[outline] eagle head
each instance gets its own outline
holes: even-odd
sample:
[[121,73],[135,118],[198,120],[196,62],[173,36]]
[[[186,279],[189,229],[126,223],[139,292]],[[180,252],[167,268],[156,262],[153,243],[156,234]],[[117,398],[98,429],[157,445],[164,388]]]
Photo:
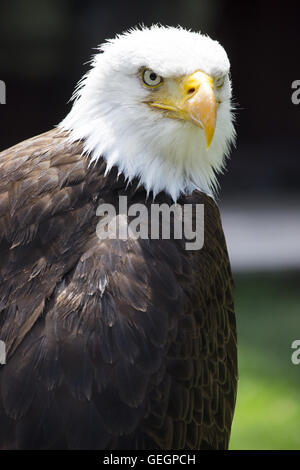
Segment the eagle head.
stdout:
[[59,127],[69,132],[71,141],[81,139],[84,144],[84,151],[93,162],[103,157],[107,163],[107,172],[115,165],[129,182],[136,177],[148,193],[153,192],[153,196],[164,190],[175,202],[181,194],[189,194],[196,188],[212,196],[217,186],[216,175],[223,169],[225,158],[235,137],[231,99],[230,63],[223,47],[216,41],[205,35],[178,27],[153,26],[134,29],[102,44],[92,62],[92,67],[79,83],[73,97],[74,101],[72,109]]

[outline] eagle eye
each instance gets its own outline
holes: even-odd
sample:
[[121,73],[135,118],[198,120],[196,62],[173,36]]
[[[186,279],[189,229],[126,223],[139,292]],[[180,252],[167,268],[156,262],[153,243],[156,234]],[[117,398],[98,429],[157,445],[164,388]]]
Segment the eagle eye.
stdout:
[[143,69],[141,73],[141,77],[144,85],[148,86],[146,87],[154,88],[162,84],[163,80],[163,78],[150,69]]

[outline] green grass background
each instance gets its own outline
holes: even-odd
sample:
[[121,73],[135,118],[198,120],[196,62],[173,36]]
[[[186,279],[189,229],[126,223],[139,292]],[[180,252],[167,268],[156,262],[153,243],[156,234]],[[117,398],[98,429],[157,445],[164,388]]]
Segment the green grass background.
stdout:
[[300,449],[300,366],[293,365],[291,361],[292,350],[291,345],[295,339],[300,339],[300,273],[282,273],[260,274],[240,274],[235,276],[235,298],[238,333],[239,363],[239,381],[237,402],[231,437],[230,449]]

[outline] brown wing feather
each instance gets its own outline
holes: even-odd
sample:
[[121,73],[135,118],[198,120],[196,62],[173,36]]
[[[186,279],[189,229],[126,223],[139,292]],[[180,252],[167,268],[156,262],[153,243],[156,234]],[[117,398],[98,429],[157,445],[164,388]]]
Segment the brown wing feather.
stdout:
[[[96,235],[96,208],[100,199],[117,205],[118,194],[128,194],[132,202],[145,202],[145,192],[133,185],[126,190],[122,177],[117,180],[115,171],[105,178],[103,161],[90,169],[81,154],[81,144],[67,144],[65,135],[53,130],[0,154],[0,218],[1,236],[0,295],[0,338],[8,344],[8,363],[0,369],[0,448],[190,449],[227,447],[235,401],[237,374],[235,320],[232,301],[232,280],[226,247],[218,211],[214,201],[198,192],[180,202],[205,203],[205,247],[197,253],[184,250],[183,240],[107,240],[100,242]],[[160,202],[171,202],[161,194]]]

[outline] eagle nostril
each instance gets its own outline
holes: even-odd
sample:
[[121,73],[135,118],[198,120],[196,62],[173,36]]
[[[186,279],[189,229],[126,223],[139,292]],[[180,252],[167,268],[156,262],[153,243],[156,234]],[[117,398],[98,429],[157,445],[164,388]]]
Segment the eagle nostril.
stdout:
[[191,88],[188,90],[188,94],[193,94],[195,92],[195,88]]

